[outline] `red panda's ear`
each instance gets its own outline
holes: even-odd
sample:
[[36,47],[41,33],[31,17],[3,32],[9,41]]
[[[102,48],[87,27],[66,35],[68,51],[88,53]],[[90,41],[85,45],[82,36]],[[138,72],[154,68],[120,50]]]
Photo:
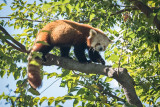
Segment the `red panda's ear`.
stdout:
[[88,38],[87,36],[87,46],[91,47],[91,40],[95,35],[96,37],[97,33],[94,29],[90,29],[89,36]]
[[87,40],[87,46],[91,47],[91,38],[88,37]]
[[92,37],[97,35],[97,33],[94,29],[90,29],[89,37]]

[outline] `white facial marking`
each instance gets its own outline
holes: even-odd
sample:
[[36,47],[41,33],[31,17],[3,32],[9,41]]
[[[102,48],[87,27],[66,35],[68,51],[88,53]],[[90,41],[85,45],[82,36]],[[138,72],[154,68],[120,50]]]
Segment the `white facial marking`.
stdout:
[[103,34],[99,33],[97,33],[97,35],[92,36],[90,35],[92,39],[91,44],[91,46],[94,50],[99,51],[105,51],[106,47],[110,44],[108,43],[112,43],[111,42],[107,36]]

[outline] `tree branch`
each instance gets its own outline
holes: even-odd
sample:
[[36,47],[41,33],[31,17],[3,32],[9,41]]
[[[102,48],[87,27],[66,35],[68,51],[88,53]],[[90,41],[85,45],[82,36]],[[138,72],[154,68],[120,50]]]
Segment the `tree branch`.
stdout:
[[[123,68],[113,68],[98,64],[91,63],[87,64],[83,64],[73,60],[61,57],[56,56],[51,54],[47,54],[46,57],[47,61],[42,63],[44,64],[43,65],[49,66],[52,65],[56,65],[61,67],[65,69],[74,70],[84,73],[91,74],[98,74],[105,75],[112,78],[116,79],[121,85],[124,91],[124,92],[129,104],[132,104],[137,106],[138,107],[143,107],[142,104],[138,98],[135,91],[134,86],[134,82],[132,78],[131,78],[127,72],[127,69]],[[119,100],[121,100],[120,98]]]
[[[9,42],[6,38],[2,36],[3,39],[6,41],[6,43],[7,43],[10,45],[14,48],[22,52],[29,53],[29,51],[26,50],[25,46],[20,43],[20,42],[17,41],[0,25],[0,29],[5,35],[8,36],[9,38],[13,43]],[[12,44],[15,43],[16,45]],[[16,46],[16,45],[18,45]],[[18,47],[17,47],[18,46]]]
[[7,40],[5,38],[6,43],[13,47],[15,49],[21,52],[25,52],[25,51],[18,47],[13,44]]
[[[136,0],[128,0],[134,3],[133,4],[147,16],[147,18],[150,18],[151,14],[153,13],[153,9],[155,9],[155,8],[151,8],[148,6],[144,4],[140,1]],[[156,15],[153,20],[153,22],[157,28],[159,31],[160,29],[160,22],[157,17],[157,15]]]
[[[13,18],[16,19],[25,20],[35,22],[43,22],[45,21],[35,20],[28,19],[22,18]],[[0,18],[4,18],[11,19],[11,17],[0,17]]]
[[127,11],[138,10],[138,8],[134,7],[133,8],[125,9],[123,9],[115,13],[111,14],[111,16],[115,15],[120,14]]

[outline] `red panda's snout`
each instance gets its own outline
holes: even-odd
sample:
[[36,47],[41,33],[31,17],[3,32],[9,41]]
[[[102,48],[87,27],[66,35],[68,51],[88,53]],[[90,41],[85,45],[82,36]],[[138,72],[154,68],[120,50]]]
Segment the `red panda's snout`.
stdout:
[[96,47],[95,45],[94,50],[99,51],[105,51],[105,47],[100,44],[96,44]]

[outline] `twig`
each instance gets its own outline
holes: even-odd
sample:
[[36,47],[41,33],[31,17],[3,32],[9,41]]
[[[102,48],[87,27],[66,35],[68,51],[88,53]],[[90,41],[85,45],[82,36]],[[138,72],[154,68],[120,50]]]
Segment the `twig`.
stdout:
[[62,78],[58,78],[58,79],[54,81],[46,88],[39,94],[41,94],[54,84],[56,82],[60,79]]
[[125,100],[120,98],[115,95],[114,95],[111,93],[104,91],[102,92],[105,94],[106,94],[111,97],[117,99],[117,101],[127,102]]
[[[13,19],[17,19],[24,20],[35,22],[45,22],[43,21],[38,20],[34,20],[23,18],[18,18],[20,17],[16,18]],[[11,19],[11,17],[0,17],[0,18],[4,18]]]
[[[139,10],[141,10],[141,12],[143,12],[146,15],[147,18],[150,18],[151,17],[151,15],[153,12],[154,9],[158,9],[154,7],[150,7],[146,5],[142,2],[137,0],[127,0],[133,2],[133,3]],[[157,15],[154,17],[153,22],[159,31],[160,30],[160,20],[158,20]],[[159,8],[159,7],[158,8]]]
[[117,12],[110,15],[111,16],[123,13],[124,12],[134,10],[138,10],[138,8],[134,7],[135,8],[125,9],[121,10]]
[[160,77],[160,75],[156,75],[152,76],[147,76],[147,78],[151,78]]
[[[97,82],[98,86],[100,89],[100,91],[102,91],[102,94],[106,94],[111,97],[117,99],[117,101],[120,101],[125,102],[125,100],[118,97],[112,94],[113,93],[106,92],[106,90],[101,90],[102,89],[106,89],[102,86],[103,85],[98,83]],[[87,80],[86,79],[85,77],[81,75],[81,76],[84,80],[89,81]],[[76,70],[72,70],[75,75],[76,73],[76,75],[78,74],[74,71]],[[90,87],[86,87],[88,88],[90,89]],[[93,92],[94,90],[91,89]],[[92,87],[91,84],[90,86]],[[83,86],[85,87],[87,86]],[[96,81],[96,80],[95,79],[95,81]],[[100,88],[100,87],[101,87],[102,88]],[[100,94],[101,94],[101,93],[100,92]]]

